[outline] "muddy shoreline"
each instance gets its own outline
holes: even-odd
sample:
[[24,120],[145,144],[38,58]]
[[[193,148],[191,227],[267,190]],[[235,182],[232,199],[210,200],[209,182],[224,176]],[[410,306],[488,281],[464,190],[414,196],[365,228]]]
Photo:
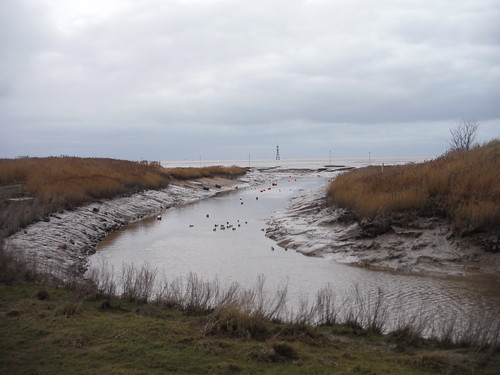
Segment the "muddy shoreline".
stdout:
[[[185,204],[213,196],[219,193],[233,189],[239,181],[218,178],[211,181],[211,190],[204,190],[201,185],[209,183],[207,179],[196,181],[176,182],[161,190],[148,190],[128,196],[111,199],[89,204],[70,211],[65,211],[51,214],[46,220],[37,222],[7,238],[6,246],[21,253],[30,261],[36,262],[37,266],[48,271],[52,274],[60,277],[83,274],[87,268],[88,257],[94,253],[97,245],[110,233],[132,222],[160,214],[167,209],[178,205]],[[222,184],[222,188],[218,189],[214,187],[216,183]]]
[[[120,197],[109,200],[103,200],[83,206],[71,211],[66,211],[50,214],[45,220],[34,223],[8,237],[5,241],[6,246],[35,264],[37,268],[45,270],[52,275],[61,278],[83,275],[87,269],[89,256],[95,253],[97,245],[109,234],[126,225],[145,218],[158,215],[172,207],[193,202],[244,187],[263,183],[274,178],[281,178],[288,174],[291,170],[277,170],[272,167],[262,169],[251,169],[247,174],[236,179],[229,179],[221,177],[205,178],[189,181],[177,181],[171,184],[167,188],[159,190],[148,190],[128,196]],[[296,174],[310,173],[310,170],[292,170]],[[203,189],[203,185],[210,185],[210,190]],[[222,188],[216,188],[215,184],[220,184]]]
[[[500,274],[500,253],[486,251],[468,238],[462,238],[456,235],[450,225],[442,219],[435,217],[415,217],[408,223],[392,223],[390,228],[382,235],[366,236],[366,228],[362,227],[357,219],[353,218],[347,210],[327,207],[325,187],[305,192],[292,199],[287,210],[276,214],[268,220],[266,235],[277,242],[282,247],[295,250],[309,256],[327,257],[341,263],[380,269],[387,269],[409,273],[428,273],[458,275],[477,273]],[[498,236],[489,235],[488,239],[498,244]]]
[[[361,238],[359,224],[354,220],[347,219],[344,210],[336,210],[326,205],[325,191],[326,186],[306,191],[291,199],[288,209],[274,214],[267,222],[266,235],[276,241],[280,247],[295,250],[309,256],[317,256],[329,258],[341,263],[407,272],[426,272],[452,274],[464,274],[474,272],[500,274],[500,253],[488,252],[454,235],[451,227],[438,218],[418,218],[408,226],[393,226],[390,232],[373,238]],[[87,269],[89,256],[95,253],[96,246],[110,233],[130,223],[148,217],[155,216],[172,207],[210,197],[216,194],[285,178],[292,174],[296,176],[315,175],[331,178],[343,168],[323,168],[319,170],[298,169],[262,168],[253,170],[235,181],[219,178],[177,182],[162,190],[148,190],[134,195],[96,202],[74,210],[51,214],[48,220],[35,223],[9,237],[6,241],[7,246],[20,252],[54,275],[82,275]],[[205,190],[201,187],[207,184],[211,186],[211,190]],[[223,185],[221,189],[214,188],[215,184]]]

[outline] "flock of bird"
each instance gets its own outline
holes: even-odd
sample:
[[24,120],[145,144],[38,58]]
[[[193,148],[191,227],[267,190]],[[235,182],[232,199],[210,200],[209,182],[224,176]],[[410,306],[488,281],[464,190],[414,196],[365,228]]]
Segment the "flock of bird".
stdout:
[[[214,226],[212,230],[216,233],[217,229],[224,231],[226,230],[230,230],[235,231],[238,227],[242,227],[239,219],[235,224],[231,224],[229,221],[225,221],[227,222],[223,224],[214,224]],[[266,190],[271,190],[273,186],[274,187],[277,186],[277,182],[273,182],[272,185]],[[241,196],[239,199],[241,205],[243,205],[244,204],[243,199]],[[259,189],[260,193],[262,193],[266,191],[265,189]],[[271,251],[275,251],[275,247],[271,245]],[[261,232],[265,232],[265,228],[261,228]],[[205,215],[208,219],[211,216],[208,214]],[[259,196],[256,196],[255,200],[259,200]],[[248,222],[244,220],[244,224],[248,224]],[[285,246],[284,250],[286,251],[288,250]],[[295,182],[298,179],[294,179]]]
[[[222,231],[228,230],[233,231],[237,230],[238,227],[241,227],[242,223],[241,224],[239,218],[236,223],[233,224],[228,221],[222,224],[214,224],[213,230],[215,233],[218,229]],[[278,184],[274,182],[273,181],[272,186],[268,187],[268,190],[270,190],[275,186]],[[239,199],[241,205],[243,205],[244,204],[243,199],[241,196]],[[158,214],[157,219],[158,220],[162,220],[162,216]],[[260,189],[260,193],[262,193],[266,191],[266,189]],[[206,213],[206,218],[210,218],[210,214]],[[274,246],[271,246],[271,251],[275,250]],[[265,229],[261,227],[261,231],[265,232]],[[190,224],[189,227],[194,227],[194,224]],[[249,222],[245,221],[244,221],[245,226]],[[256,196],[256,200],[260,200],[258,196]],[[285,248],[283,249],[286,251],[289,249]],[[294,180],[297,181],[297,179]]]
[[[232,230],[236,230],[236,226],[227,221],[226,224],[215,224],[213,230],[214,231],[218,230],[216,229],[218,228],[221,230],[227,230],[225,229]],[[241,227],[240,221],[238,219],[237,222],[237,227]],[[248,224],[247,220],[243,223]],[[208,215],[207,216],[208,218]]]

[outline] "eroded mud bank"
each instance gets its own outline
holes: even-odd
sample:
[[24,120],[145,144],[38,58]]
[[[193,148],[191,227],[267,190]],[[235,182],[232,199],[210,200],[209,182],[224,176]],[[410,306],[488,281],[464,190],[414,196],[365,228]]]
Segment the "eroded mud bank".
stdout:
[[[394,269],[407,272],[431,272],[460,274],[474,271],[500,273],[500,253],[487,252],[464,239],[455,236],[450,226],[438,218],[417,218],[410,223],[393,224],[386,234],[367,238],[359,223],[345,211],[327,207],[325,199],[325,186],[311,190],[303,191],[292,199],[287,210],[276,213],[268,220],[266,234],[284,248],[293,249],[306,255],[330,257],[338,262]],[[82,274],[86,269],[89,255],[93,254],[98,243],[110,233],[127,224],[146,217],[156,215],[171,207],[209,197],[219,192],[276,181],[290,176],[315,175],[331,178],[341,169],[337,168],[324,170],[264,168],[252,170],[237,181],[213,180],[211,185],[222,183],[223,189],[202,190],[201,185],[211,182],[207,180],[174,184],[160,191],[146,191],[130,196],[91,204],[72,211],[66,211],[51,215],[49,221],[42,221],[31,225],[8,238],[7,245],[18,250],[44,267],[48,267],[52,273]]]
[[214,195],[220,190],[212,189],[208,191],[185,184],[173,184],[162,190],[149,190],[129,196],[93,203],[74,210],[51,214],[48,221],[41,221],[33,224],[11,236],[6,241],[7,245],[25,254],[28,259],[34,259],[41,267],[46,267],[54,274],[80,274],[84,272],[87,264],[88,256],[94,253],[96,245],[108,234],[131,222],[150,216],[158,214],[167,209],[176,205],[183,204]]
[[310,256],[323,256],[332,258],[339,262],[374,267],[387,268],[407,272],[429,272],[453,274],[463,274],[477,271],[491,273],[500,273],[500,254],[489,252],[472,243],[466,238],[457,237],[450,226],[440,218],[413,218],[408,222],[392,223],[386,234],[367,236],[367,227],[362,227],[347,211],[326,206],[325,187],[305,192],[292,199],[287,210],[276,214],[268,221],[267,235],[278,242],[280,246],[295,250]]
[[[157,215],[167,209],[177,205],[190,203],[200,199],[207,198],[221,192],[225,192],[252,185],[256,185],[275,178],[281,178],[292,172],[273,168],[253,169],[237,180],[229,180],[222,178],[202,179],[195,181],[188,181],[171,184],[168,188],[161,190],[149,190],[130,196],[101,201],[84,206],[72,211],[66,211],[51,214],[47,220],[35,223],[9,237],[6,241],[7,247],[15,250],[36,263],[38,267],[47,269],[53,275],[80,275],[84,273],[87,267],[88,257],[95,252],[97,244],[101,241],[110,233],[125,225],[150,216]],[[301,174],[310,173],[310,170],[294,170],[293,174]],[[212,188],[208,191],[201,188],[208,183]],[[214,188],[215,184],[222,184],[222,189]]]

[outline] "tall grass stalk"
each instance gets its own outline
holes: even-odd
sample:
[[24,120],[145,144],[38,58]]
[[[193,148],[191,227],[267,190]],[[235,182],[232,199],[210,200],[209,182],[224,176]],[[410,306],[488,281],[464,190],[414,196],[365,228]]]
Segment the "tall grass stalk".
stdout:
[[[229,332],[237,336],[258,336],[263,334],[262,321],[288,322],[300,325],[325,326],[345,326],[357,330],[392,335],[407,342],[416,343],[428,338],[446,345],[461,345],[482,348],[497,348],[500,344],[498,331],[500,327],[500,321],[493,311],[482,309],[475,310],[466,318],[451,314],[445,315],[422,303],[415,307],[409,307],[402,297],[387,298],[383,290],[379,287],[375,293],[369,293],[357,285],[339,297],[330,286],[320,289],[312,301],[304,297],[292,305],[287,298],[288,286],[283,284],[275,293],[270,293],[265,289],[265,276],[259,276],[253,287],[245,288],[236,283],[222,285],[219,280],[204,280],[192,273],[169,281],[158,277],[156,271],[144,266],[137,268],[132,265],[124,268],[121,281],[126,284],[116,290],[123,290],[120,296],[136,302],[150,302],[169,308],[180,309],[186,313],[199,315],[211,314],[205,330],[208,334],[218,331]],[[100,286],[102,292],[111,292],[116,284],[110,275],[103,275],[103,268],[97,272],[89,271],[88,276],[93,279],[92,285]],[[102,283],[94,278],[103,278]]]
[[157,270],[147,265],[143,265],[139,268],[137,268],[133,265],[124,265],[122,269],[122,275],[121,280],[122,290],[121,297],[127,300],[134,302],[146,303],[154,298],[153,294],[155,287],[155,282],[157,274]]
[[[394,301],[388,299],[381,288],[375,294],[365,293],[357,284],[340,298],[330,286],[320,289],[314,299],[301,298],[293,307],[287,299],[287,285],[283,285],[274,293],[267,293],[265,286],[265,277],[259,276],[254,287],[244,288],[236,283],[222,285],[217,279],[209,281],[192,274],[169,281],[159,276],[157,270],[145,265],[138,267],[133,265],[125,266],[117,277],[113,269],[103,266],[90,269],[85,280],[68,279],[65,285],[79,296],[89,298],[122,298],[138,303],[152,303],[169,308],[179,309],[188,314],[209,314],[205,334],[221,331],[238,336],[260,337],[267,334],[266,322],[289,322],[298,325],[337,325],[377,333],[388,333],[407,342],[417,343],[427,337],[443,345],[458,345],[493,350],[500,349],[500,322],[497,308],[488,310],[481,305],[470,311],[466,319],[430,309],[423,304],[410,310],[401,296]],[[33,283],[48,285],[54,278],[49,270],[44,270],[0,246],[0,282],[7,283],[27,281]]]

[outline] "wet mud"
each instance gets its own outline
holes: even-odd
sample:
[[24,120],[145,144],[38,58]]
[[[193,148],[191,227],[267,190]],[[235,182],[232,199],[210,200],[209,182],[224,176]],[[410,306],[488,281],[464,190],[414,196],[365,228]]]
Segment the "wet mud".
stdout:
[[[360,220],[347,210],[327,207],[325,187],[300,194],[292,199],[287,210],[276,214],[267,223],[267,236],[277,241],[280,246],[296,250],[306,255],[328,257],[338,262],[385,269],[391,269],[404,272],[424,272],[454,274],[464,274],[480,272],[500,274],[500,253],[487,250],[470,239],[460,237],[445,220],[435,217],[404,217],[388,222],[374,220],[370,222]],[[489,244],[499,240],[492,235],[488,235]]]

